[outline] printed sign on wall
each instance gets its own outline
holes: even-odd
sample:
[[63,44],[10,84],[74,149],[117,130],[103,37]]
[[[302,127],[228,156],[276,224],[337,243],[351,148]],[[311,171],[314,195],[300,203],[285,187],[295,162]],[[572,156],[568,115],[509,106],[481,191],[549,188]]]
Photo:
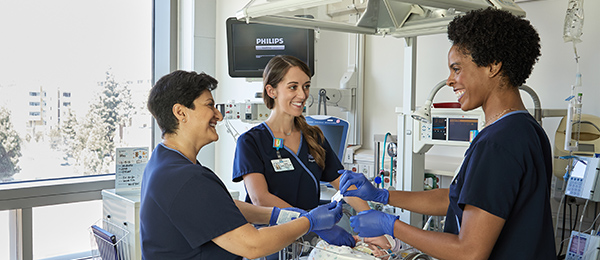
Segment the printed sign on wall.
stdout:
[[149,148],[145,147],[134,147],[132,148],[117,148],[116,153],[117,157],[116,162],[116,166],[115,193],[119,194],[123,192],[139,191],[141,188],[141,183],[144,169],[148,161],[149,155]]

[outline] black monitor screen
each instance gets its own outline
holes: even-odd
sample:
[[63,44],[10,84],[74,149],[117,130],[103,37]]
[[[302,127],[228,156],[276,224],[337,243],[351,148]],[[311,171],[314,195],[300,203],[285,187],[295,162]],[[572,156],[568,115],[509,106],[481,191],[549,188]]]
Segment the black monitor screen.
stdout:
[[268,61],[275,56],[280,55],[290,55],[298,58],[306,63],[314,75],[314,31],[309,29],[302,29],[262,24],[250,23],[239,21],[234,18],[229,18],[226,23],[227,29],[228,60],[229,66],[229,75],[232,77],[262,77],[262,73]]
[[[341,157],[340,152],[343,152],[344,147],[342,146],[345,145],[345,140],[341,140],[345,137],[344,132],[344,126],[338,125],[318,125],[319,127],[322,131],[325,137],[329,143],[331,147],[338,157]],[[341,143],[344,142],[344,144]]]
[[470,141],[470,130],[477,130],[477,126],[478,120],[476,119],[454,118],[450,118],[448,124],[448,140],[455,141]]

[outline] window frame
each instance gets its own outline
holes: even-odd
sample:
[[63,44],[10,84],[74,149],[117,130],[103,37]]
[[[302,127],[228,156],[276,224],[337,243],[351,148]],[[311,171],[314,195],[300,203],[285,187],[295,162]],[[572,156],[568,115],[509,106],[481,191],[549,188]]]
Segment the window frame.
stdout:
[[[82,176],[0,183],[0,211],[9,210],[9,221],[10,259],[33,259],[33,236],[32,227],[33,223],[32,208],[36,207],[97,200],[102,199],[101,190],[115,188],[115,173],[107,174]],[[177,67],[177,24],[178,15],[177,11],[178,1],[174,0],[165,1],[153,0],[152,13],[153,11],[152,23],[153,27],[152,38],[152,84],[158,78],[171,72]],[[154,147],[161,139],[160,131],[154,119],[152,119],[151,139],[152,138],[151,146]],[[43,93],[36,92],[36,97]]]

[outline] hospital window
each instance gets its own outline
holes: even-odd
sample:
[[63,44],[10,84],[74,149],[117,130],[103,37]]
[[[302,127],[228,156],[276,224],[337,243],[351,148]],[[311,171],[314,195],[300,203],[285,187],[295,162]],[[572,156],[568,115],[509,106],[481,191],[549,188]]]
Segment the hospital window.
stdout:
[[[47,180],[77,178],[92,175],[110,174],[115,172],[115,148],[120,147],[150,147],[152,119],[145,105],[152,80],[152,56],[153,1],[139,0],[126,1],[116,0],[33,0],[29,1],[0,1],[0,30],[4,39],[0,51],[0,139],[13,141],[0,143],[0,154],[0,186],[18,183],[41,182]],[[90,250],[90,244],[85,227],[101,217],[99,201],[86,203],[77,203],[33,208],[34,260]],[[0,259],[8,259],[3,254],[10,244],[5,235],[9,233],[7,212],[0,208]],[[61,239],[71,237],[84,243],[57,243],[55,236],[59,231]],[[69,227],[69,223],[85,219],[89,224],[77,227]],[[37,111],[42,103],[44,111]]]

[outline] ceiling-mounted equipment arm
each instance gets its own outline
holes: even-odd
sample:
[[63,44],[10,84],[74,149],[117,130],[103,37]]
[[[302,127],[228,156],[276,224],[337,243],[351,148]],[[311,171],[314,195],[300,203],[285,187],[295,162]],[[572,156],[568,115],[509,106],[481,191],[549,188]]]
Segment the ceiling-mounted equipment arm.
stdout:
[[[385,35],[391,35],[395,37],[409,37],[432,34],[445,33],[447,29],[447,24],[457,15],[473,10],[490,7],[505,10],[519,16],[525,16],[525,12],[511,0],[371,0],[358,3],[351,0],[289,0],[267,1],[253,0],[236,13],[236,18],[243,21],[317,30],[327,30],[350,33]],[[358,21],[344,17],[350,15],[361,17]]]

